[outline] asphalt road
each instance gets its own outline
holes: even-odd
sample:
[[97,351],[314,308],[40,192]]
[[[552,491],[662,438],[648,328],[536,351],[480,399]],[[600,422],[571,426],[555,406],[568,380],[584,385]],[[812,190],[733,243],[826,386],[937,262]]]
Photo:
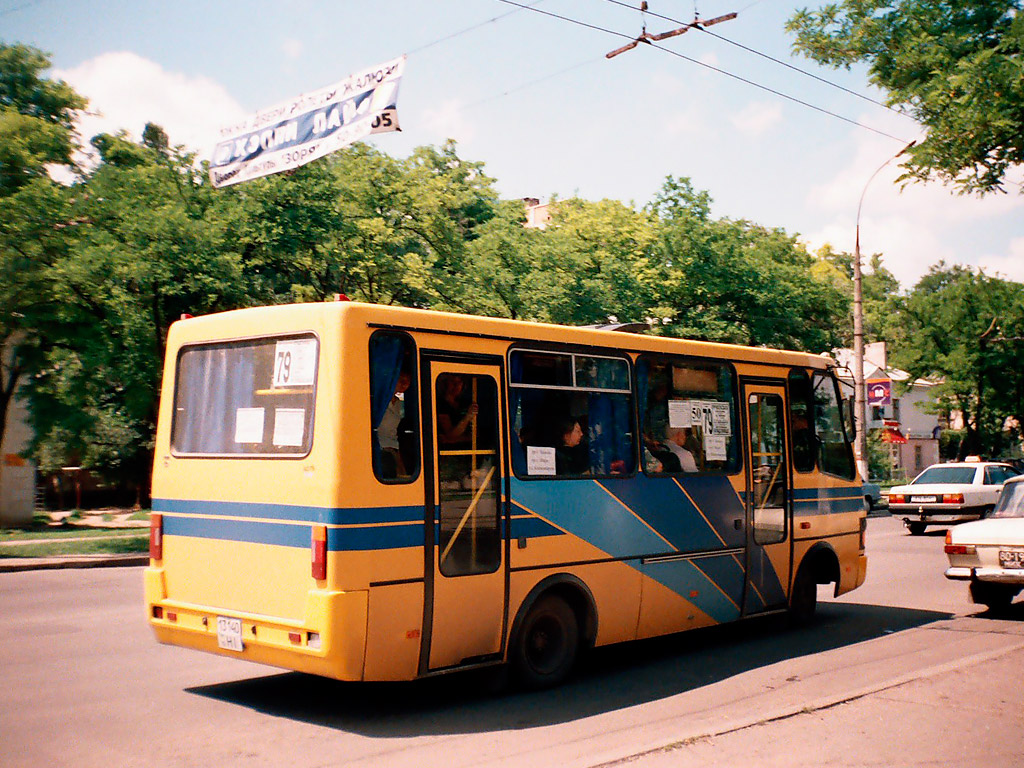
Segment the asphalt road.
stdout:
[[910,538],[897,521],[884,517],[868,521],[869,573],[867,585],[842,599],[823,602],[816,625],[795,631],[775,617],[598,651],[565,687],[541,693],[492,692],[485,676],[469,675],[399,684],[344,684],[156,644],[144,621],[141,567],[0,573],[0,765],[5,766],[408,766],[644,766],[978,765],[1024,766],[1024,690],[1019,681],[1024,662],[1024,603],[998,618],[967,602],[965,586],[944,580],[943,533]]

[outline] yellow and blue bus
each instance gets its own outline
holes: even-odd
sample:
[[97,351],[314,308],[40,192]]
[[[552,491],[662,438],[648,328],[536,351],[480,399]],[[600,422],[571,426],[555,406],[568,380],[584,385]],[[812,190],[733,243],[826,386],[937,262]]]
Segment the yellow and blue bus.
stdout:
[[866,579],[865,511],[833,363],[827,356],[347,302],[252,308],[180,320],[170,328],[155,449],[150,561],[144,577],[148,617],[159,641],[348,681],[403,680],[505,663],[529,686],[553,685],[569,674],[580,651],[784,610],[804,619],[814,612],[818,585],[833,584],[836,595],[855,589]]

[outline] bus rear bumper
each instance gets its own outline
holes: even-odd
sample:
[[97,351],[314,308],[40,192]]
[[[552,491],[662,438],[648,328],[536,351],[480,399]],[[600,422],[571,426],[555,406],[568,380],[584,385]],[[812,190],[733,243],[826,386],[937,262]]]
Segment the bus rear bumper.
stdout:
[[[297,671],[348,681],[362,681],[365,655],[368,596],[366,591],[345,592],[315,589],[307,592],[304,620],[297,621],[185,603],[167,598],[163,568],[151,566],[144,571],[146,602],[149,622],[159,642],[190,648]],[[241,651],[223,647],[218,632],[219,617],[239,620],[241,624]]]

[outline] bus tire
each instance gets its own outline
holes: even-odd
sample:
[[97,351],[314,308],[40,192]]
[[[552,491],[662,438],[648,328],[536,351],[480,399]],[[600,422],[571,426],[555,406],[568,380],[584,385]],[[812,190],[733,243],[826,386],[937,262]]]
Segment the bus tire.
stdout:
[[557,685],[567,677],[574,666],[579,646],[579,628],[575,612],[561,597],[549,594],[538,600],[530,609],[517,633],[513,648],[513,665],[518,679],[526,688],[537,689]]
[[817,580],[809,563],[805,562],[799,569],[793,584],[789,607],[790,618],[794,625],[807,625],[813,618],[816,610],[817,594]]

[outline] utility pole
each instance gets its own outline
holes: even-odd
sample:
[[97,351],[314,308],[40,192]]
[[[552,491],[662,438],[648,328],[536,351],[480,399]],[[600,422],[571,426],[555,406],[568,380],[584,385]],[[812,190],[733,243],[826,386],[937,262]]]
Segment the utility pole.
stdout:
[[856,218],[854,258],[853,262],[854,282],[853,318],[854,334],[854,374],[856,434],[855,449],[858,471],[863,482],[868,480],[867,443],[867,402],[864,375],[864,342],[862,276],[860,245],[860,216],[865,195],[869,186],[874,179],[888,164],[908,151],[915,145],[917,141],[913,141],[879,166],[867,181],[860,196]]

